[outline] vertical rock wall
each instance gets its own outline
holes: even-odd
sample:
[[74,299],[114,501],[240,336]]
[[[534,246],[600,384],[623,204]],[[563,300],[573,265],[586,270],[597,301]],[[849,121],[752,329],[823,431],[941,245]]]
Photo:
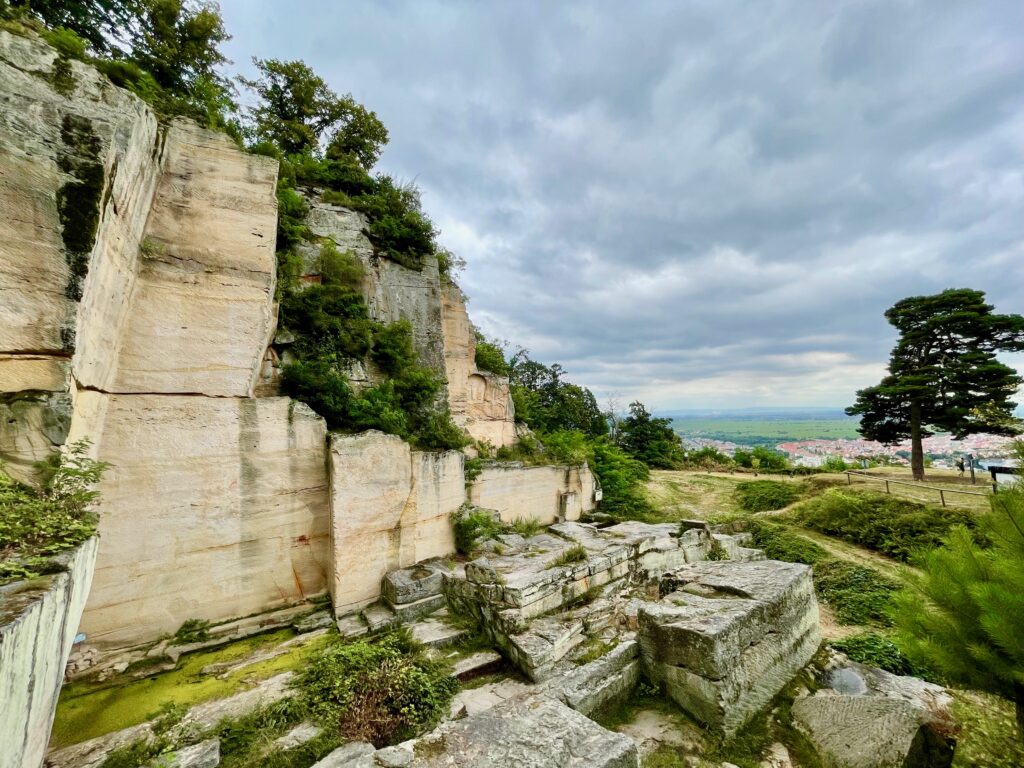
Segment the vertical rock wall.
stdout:
[[382,578],[388,571],[413,565],[422,560],[455,552],[449,516],[465,501],[463,454],[456,451],[433,453],[411,451],[409,444],[396,436],[370,431],[354,435],[332,435],[330,450],[333,571],[331,583],[331,592],[336,615],[343,615],[377,600],[380,596]]
[[578,520],[583,512],[593,509],[595,484],[593,475],[588,466],[545,466],[525,467],[515,463],[486,466],[469,488],[469,501],[478,507],[497,510],[503,522],[512,522],[518,519],[536,520],[546,524],[564,520]]
[[30,582],[22,582],[0,587],[0,768],[36,768],[42,764],[66,664],[90,586],[98,539],[93,538],[61,557],[68,570]]

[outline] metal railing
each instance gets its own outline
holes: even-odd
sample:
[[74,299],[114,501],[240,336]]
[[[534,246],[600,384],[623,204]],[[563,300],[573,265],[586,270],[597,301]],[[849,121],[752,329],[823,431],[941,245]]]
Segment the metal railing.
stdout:
[[[891,494],[890,484],[906,486],[920,490],[926,490],[938,492],[943,507],[947,506],[946,499],[946,494],[950,493],[963,495],[987,497],[992,495],[986,492],[966,491],[951,489],[945,489],[928,486],[915,482],[908,482],[873,476],[866,473],[853,471],[844,471],[848,479],[848,485],[852,485],[852,476],[856,476],[871,480],[879,481],[884,483],[886,488],[886,493]],[[992,491],[996,490],[995,485]]]

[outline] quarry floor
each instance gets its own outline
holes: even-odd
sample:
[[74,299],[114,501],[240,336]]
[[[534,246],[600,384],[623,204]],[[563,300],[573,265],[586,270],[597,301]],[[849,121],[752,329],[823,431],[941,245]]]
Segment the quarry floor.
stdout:
[[[61,748],[153,719],[168,703],[188,707],[246,690],[279,673],[298,669],[329,639],[326,629],[300,635],[291,629],[283,629],[181,656],[174,669],[151,674],[152,670],[132,668],[101,682],[78,681],[67,684],[61,693],[50,748]],[[627,704],[598,718],[603,725],[631,737],[638,745],[645,768],[671,768],[675,766],[718,766],[725,761],[744,768],[781,768],[794,763],[784,760],[785,750],[770,740],[764,722],[754,722],[728,743],[716,743],[674,706],[640,689]],[[1015,738],[1013,706],[1007,701],[971,691],[953,690],[954,711],[962,726],[954,764],[958,768],[985,766],[1001,768],[1024,765],[1024,748]],[[663,521],[714,517],[738,511],[732,497],[736,485],[750,476],[699,472],[654,472],[646,493],[661,511]],[[531,684],[507,666],[490,666],[477,674],[464,676],[455,707],[485,708],[529,688]],[[835,557],[876,568],[897,581],[907,567],[875,553],[812,531],[795,531],[827,549]],[[826,601],[820,601],[822,629],[826,641],[839,639],[869,628],[838,624]],[[442,652],[454,663],[481,650],[476,646],[455,646]]]

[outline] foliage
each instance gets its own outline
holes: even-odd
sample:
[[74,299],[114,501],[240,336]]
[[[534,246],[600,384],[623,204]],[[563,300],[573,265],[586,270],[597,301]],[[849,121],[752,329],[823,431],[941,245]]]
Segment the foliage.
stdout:
[[544,530],[544,526],[540,521],[530,518],[519,518],[508,525],[508,529],[512,532],[527,538],[534,536],[540,533]]
[[486,338],[479,330],[474,329],[475,339],[475,365],[478,370],[491,372],[501,376],[508,376],[510,371],[509,365],[505,358],[503,350],[499,344]]
[[393,633],[374,642],[360,641],[346,644],[340,640],[320,653],[299,676],[298,683],[304,701],[313,719],[338,732],[347,739],[368,741],[381,747],[414,737],[434,726],[446,711],[458,685],[443,665],[430,659],[406,633]]
[[560,430],[543,436],[544,448],[549,456],[554,462],[568,464],[580,464],[584,462],[593,463],[594,454],[593,447],[590,440],[584,433],[573,430]]
[[91,509],[99,497],[96,485],[109,465],[89,458],[89,441],[81,440],[65,447],[64,452],[40,468],[41,483],[36,489],[17,482],[0,471],[0,583],[34,576],[54,571],[49,557],[76,546],[95,534],[97,520]]
[[424,267],[426,255],[434,253],[436,232],[429,218],[423,213],[418,189],[412,184],[399,184],[389,176],[379,175],[375,180],[373,192],[350,199],[350,207],[366,214],[370,220],[368,235],[372,243],[390,259],[410,269],[420,270]]
[[654,510],[642,491],[643,483],[649,478],[649,470],[646,464],[630,457],[620,448],[604,437],[592,441],[593,461],[592,469],[600,481],[603,494],[601,505],[602,512],[620,520],[633,519],[643,520],[653,516]]
[[826,550],[814,542],[792,531],[784,525],[758,520],[748,520],[746,529],[752,533],[755,546],[763,550],[769,559],[812,565],[828,557]]
[[210,622],[206,620],[192,618],[185,621],[175,633],[174,638],[178,643],[187,644],[203,642],[209,639],[209,634]]
[[801,489],[796,483],[770,480],[759,480],[738,483],[734,493],[738,505],[742,510],[754,513],[781,509],[795,502],[801,495]]
[[530,359],[526,350],[520,350],[514,354],[509,362],[511,391],[518,420],[543,433],[548,433],[560,430],[577,430],[593,437],[608,434],[608,425],[591,391],[563,380],[564,369],[557,363],[549,367]]
[[734,452],[733,461],[739,466],[767,472],[782,471],[789,469],[789,463],[784,454],[763,446],[755,446],[752,450],[738,449]]
[[793,513],[795,519],[803,525],[813,529],[877,551],[903,561],[908,561],[915,551],[936,546],[957,525],[975,528],[975,517],[969,512],[959,509],[935,507],[883,494],[834,488],[797,506]]
[[630,404],[630,414],[618,424],[617,442],[628,454],[653,468],[674,469],[682,465],[684,458],[681,440],[671,426],[672,419],[653,417],[641,402],[635,401]]
[[839,624],[889,626],[892,622],[889,615],[893,597],[900,585],[885,578],[874,569],[840,560],[833,559],[817,562],[814,567],[814,582],[819,595],[832,607]]
[[822,469],[829,472],[842,472],[850,468],[855,465],[848,465],[844,459],[840,456],[829,456],[821,465]]
[[829,642],[833,647],[855,662],[882,669],[895,675],[925,677],[929,676],[929,671],[921,667],[906,656],[897,644],[890,639],[876,633],[868,632]]
[[702,446],[701,448],[693,450],[685,451],[682,461],[682,465],[687,468],[712,469],[727,467],[733,464],[733,459],[712,446]]
[[557,558],[550,563],[550,568],[566,566],[586,561],[588,558],[588,551],[580,544],[576,544],[561,552]]
[[242,83],[253,91],[259,100],[248,112],[252,125],[252,131],[258,141],[268,141],[279,147],[285,155],[320,155],[322,138],[331,132],[330,159],[353,157],[366,169],[372,167],[387,139],[387,132],[374,113],[367,110],[349,95],[339,96],[305,62],[254,58],[253,62],[259,74],[255,80],[241,79]]
[[415,362],[415,352],[413,348],[412,325],[406,320],[401,320],[378,329],[374,335],[372,358],[383,371],[392,376],[398,375]]
[[896,597],[893,615],[899,630],[900,644],[910,657],[933,668],[950,680],[1013,699],[1017,706],[1018,728],[1024,738],[1024,488],[1018,485],[993,496],[991,512],[979,518],[978,527],[990,546],[986,549],[978,544],[976,533],[961,525],[949,530],[940,546],[920,554],[916,561],[921,570],[908,575],[908,588]]
[[183,2],[179,0],[144,0],[145,12],[139,16],[137,26],[133,27],[131,59],[137,65],[148,72],[162,89],[175,94],[194,94],[198,83],[203,80],[216,82],[226,89],[226,81],[218,76],[216,69],[227,61],[217,47],[230,38],[225,31],[219,9],[215,4],[206,2]]
[[995,314],[980,290],[952,289],[935,295],[904,298],[886,311],[885,317],[901,334],[891,353],[887,375],[878,385],[858,391],[855,404],[847,409],[848,414],[861,416],[859,431],[864,437],[891,445],[909,437],[912,441],[912,467],[916,480],[925,477],[922,439],[940,430],[959,438],[978,433],[1019,434],[1021,422],[1011,417],[1016,404],[1009,399],[1024,380],[1014,369],[997,361],[996,352],[1024,350],[1024,316]]
[[452,522],[456,547],[458,551],[464,554],[471,554],[477,547],[479,542],[493,538],[505,532],[504,527],[492,512],[465,504],[452,515]]
[[42,32],[42,37],[55,49],[62,58],[84,60],[86,56],[87,41],[78,35],[75,31],[62,27],[57,27]]
[[26,0],[19,4],[32,16],[41,20],[50,28],[65,28],[72,31],[88,43],[89,47],[98,53],[104,53],[112,50],[118,42],[125,42],[125,33],[142,14],[143,4],[142,0]]
[[363,264],[351,250],[340,252],[333,240],[327,239],[321,243],[317,266],[323,284],[340,286],[355,289],[361,285],[364,275]]

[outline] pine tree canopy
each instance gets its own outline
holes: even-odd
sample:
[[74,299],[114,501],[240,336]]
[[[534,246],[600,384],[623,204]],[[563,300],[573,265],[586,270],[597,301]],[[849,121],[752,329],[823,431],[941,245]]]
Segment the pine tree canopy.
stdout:
[[[917,560],[921,572],[908,574],[909,587],[895,599],[893,615],[901,637],[901,646],[909,655],[953,682],[999,694],[1018,703],[1018,727],[1024,729],[1024,555],[1024,479],[1016,485],[993,496],[991,512],[979,517],[978,530],[973,533],[964,527],[955,528],[943,546],[927,551]],[[1024,459],[1024,445],[1017,451]],[[991,543],[987,546],[978,545],[979,540]]]
[[1011,414],[1017,403],[1010,401],[1023,379],[1011,368],[997,361],[996,351],[1024,351],[1024,316],[994,314],[992,305],[985,303],[983,292],[969,289],[953,289],[931,296],[903,298],[884,314],[901,335],[891,354],[888,374],[878,385],[859,391],[854,405],[846,413],[862,416],[860,431],[865,437],[891,444],[912,436],[912,406],[920,409],[921,434],[926,437],[936,430],[948,432],[958,438],[977,433],[1016,435],[1021,429]]

